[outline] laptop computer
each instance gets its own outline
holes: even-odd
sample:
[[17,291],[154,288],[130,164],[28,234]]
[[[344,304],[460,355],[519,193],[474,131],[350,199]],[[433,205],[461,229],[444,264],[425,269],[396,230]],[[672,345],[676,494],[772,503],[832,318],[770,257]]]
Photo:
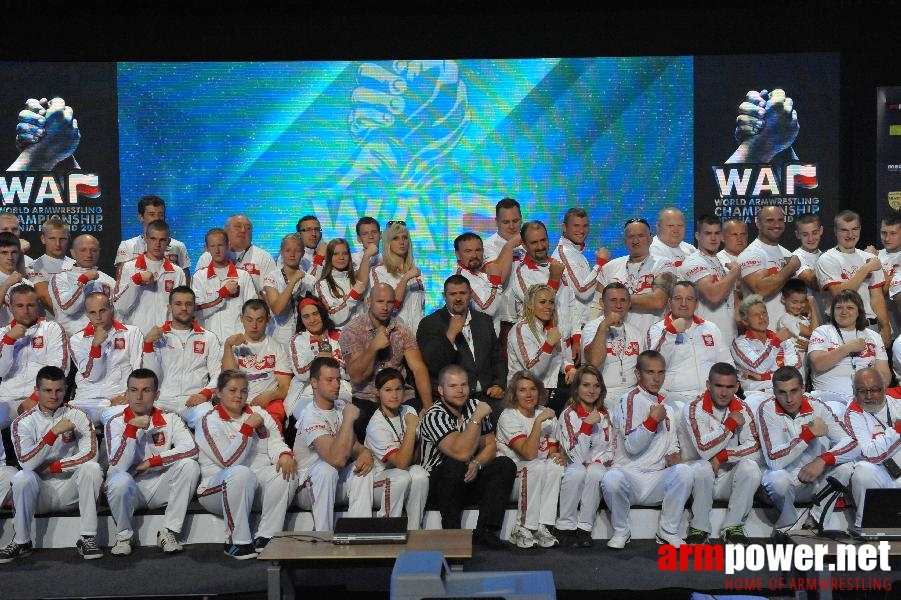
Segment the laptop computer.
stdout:
[[366,518],[342,517],[337,520],[332,538],[333,544],[345,545],[368,544],[406,544],[408,531],[408,522],[407,517]]
[[865,496],[861,528],[855,528],[852,532],[857,536],[866,540],[901,539],[901,489],[868,489]]

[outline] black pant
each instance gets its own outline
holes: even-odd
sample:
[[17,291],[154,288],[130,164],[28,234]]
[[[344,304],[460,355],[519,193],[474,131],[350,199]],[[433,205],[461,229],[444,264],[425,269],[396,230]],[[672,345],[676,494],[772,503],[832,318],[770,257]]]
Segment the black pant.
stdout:
[[457,461],[445,456],[440,464],[433,468],[430,474],[429,493],[427,505],[436,506],[440,512],[444,529],[457,529],[461,527],[463,507],[477,502],[479,509],[477,529],[482,530],[498,531],[502,527],[504,514],[510,495],[516,472],[516,464],[508,457],[497,457],[484,466],[472,482],[463,482],[468,466],[466,462]]

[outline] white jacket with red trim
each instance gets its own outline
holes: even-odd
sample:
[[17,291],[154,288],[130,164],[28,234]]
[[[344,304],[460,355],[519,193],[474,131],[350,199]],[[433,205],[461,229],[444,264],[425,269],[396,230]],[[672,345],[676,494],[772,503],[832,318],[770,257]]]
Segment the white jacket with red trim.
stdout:
[[[746,391],[772,391],[772,373],[777,369],[783,366],[789,366],[800,367],[801,359],[792,337],[781,341],[772,330],[766,330],[767,339],[763,341],[759,340],[750,329],[744,334],[739,335],[733,339],[731,346],[731,352],[736,367],[739,371],[739,377],[742,387]],[[746,377],[746,372],[757,376],[752,378]]]
[[85,298],[92,293],[101,292],[111,297],[115,286],[115,280],[107,274],[98,271],[98,278],[90,281],[84,274],[92,269],[88,269],[76,266],[72,267],[49,277],[49,292],[55,319],[60,323],[68,336],[72,336],[84,329],[88,322],[84,306]]
[[520,320],[509,333],[507,344],[508,364],[508,383],[518,371],[527,370],[543,382],[546,388],[557,389],[558,373],[565,373],[574,368],[571,353],[561,339],[560,345],[562,350],[547,343],[547,330],[538,322],[538,333],[533,332],[526,321]]
[[652,325],[647,334],[647,348],[659,351],[663,355],[666,365],[666,377],[665,388],[672,392],[694,392],[694,396],[704,389],[711,365],[720,362],[732,364],[732,358],[727,345],[718,326],[695,315],[691,323],[685,331],[680,334],[672,324],[672,313],[667,313],[663,320]]
[[493,318],[496,332],[499,330],[504,299],[503,289],[500,276],[494,275],[488,275],[481,271],[473,271],[458,263],[454,273],[465,277],[470,284],[471,292],[471,307]]
[[93,324],[89,323],[85,329],[69,340],[73,360],[77,368],[75,401],[80,402],[99,399],[108,399],[126,391],[127,378],[131,371],[142,367],[142,355],[143,337],[137,327],[114,320],[112,330],[108,332],[108,337],[99,347],[92,344],[95,331]]
[[[680,451],[677,433],[678,416],[673,407],[664,404],[664,395],[653,394],[638,386],[621,397],[611,410],[611,420],[617,432],[616,454],[613,466],[648,472],[663,470],[666,466],[666,455]],[[654,421],[650,416],[650,408],[655,404],[663,405],[667,415],[660,421]]]
[[185,343],[173,332],[171,321],[167,321],[161,328],[163,333],[159,339],[152,343],[143,342],[143,358],[144,366],[154,371],[159,379],[160,399],[169,405],[180,402],[181,405],[186,398],[199,392],[211,400],[220,371],[223,350],[220,341],[216,335],[204,329],[195,321]]
[[[11,426],[11,435],[17,458],[23,469],[38,472],[49,466],[51,473],[61,473],[75,471],[81,464],[97,461],[97,441],[93,425],[89,416],[84,410],[64,404],[51,414],[46,414],[37,406],[16,417]],[[55,434],[50,430],[64,417],[75,425],[75,429],[61,434]]]
[[108,473],[112,474],[119,471],[127,472],[145,460],[149,460],[150,469],[165,468],[179,460],[197,460],[198,448],[191,433],[183,421],[176,413],[154,407],[150,415],[150,426],[146,429],[140,429],[128,423],[136,416],[129,405],[125,410],[108,421],[105,427],[105,440],[109,462]]
[[[274,420],[262,408],[245,406],[243,414],[237,419],[231,419],[220,405],[206,414],[195,431],[195,439],[200,450],[201,482],[198,489],[200,494],[206,491],[211,477],[225,468],[238,465],[245,466],[255,471],[269,468],[274,469],[280,455],[292,452],[285,443]],[[263,419],[263,425],[256,430],[243,423],[251,413],[259,414]]]
[[[239,253],[229,249],[229,257],[235,264],[237,268],[246,272],[252,277],[255,288],[258,293],[262,290],[264,277],[273,270],[278,268],[276,262],[268,252],[256,245],[252,244]],[[198,260],[195,269],[195,273],[207,268],[211,261],[211,255],[205,251]]]
[[331,274],[338,288],[338,294],[333,293],[327,281],[320,279],[315,284],[315,294],[326,309],[335,326],[340,329],[361,312],[365,305],[361,303],[362,297],[350,284],[348,272],[333,270]]
[[[296,283],[292,289],[292,297],[281,313],[273,313],[267,328],[267,334],[286,346],[296,331],[298,315],[297,302],[308,293],[312,293],[315,288],[316,278],[306,272],[302,279]],[[263,288],[272,288],[278,296],[282,293],[287,285],[284,273],[281,269],[276,269],[267,274],[263,279]],[[266,295],[261,292],[261,298]]]
[[[191,286],[196,296],[196,318],[204,328],[214,333],[221,341],[234,334],[244,332],[240,321],[242,305],[248,300],[258,297],[252,278],[246,271],[237,269],[234,263],[229,261],[222,278],[218,273],[211,262],[206,269],[195,272],[191,282]],[[224,286],[228,279],[236,280],[239,288],[235,295],[231,296]]]
[[574,307],[577,303],[573,290],[569,284],[565,272],[559,282],[550,282],[549,265],[536,265],[527,255],[522,262],[515,263],[508,286],[512,288],[517,319],[521,319],[523,315],[523,306],[530,287],[537,284],[544,285],[549,285],[556,290],[555,301],[558,323],[558,327],[568,348],[574,342],[581,346],[581,327],[576,327],[573,320],[574,312]]
[[856,401],[851,401],[846,408],[843,420],[845,426],[851,433],[857,442],[860,449],[860,460],[880,464],[895,456],[901,448],[901,400],[891,396],[886,396],[885,404],[875,415],[863,410]]
[[567,406],[557,420],[557,427],[556,438],[561,449],[566,455],[571,463],[586,465],[593,463],[598,463],[608,468],[612,465],[615,453],[616,441],[616,434],[607,411],[601,411],[601,420],[593,425],[583,422],[588,415],[580,404]]
[[[758,405],[758,424],[760,432],[762,450],[767,466],[770,470],[787,470],[795,473],[818,457],[822,457],[828,466],[854,461],[861,452],[858,444],[826,404],[817,399],[804,395],[798,412],[794,417],[785,412],[774,396],[769,398]],[[827,436],[815,437],[807,425],[816,418],[822,419],[828,427]]]
[[[167,320],[169,295],[173,289],[186,283],[184,271],[171,263],[168,259],[157,261],[152,260],[142,253],[133,260],[124,263],[114,293],[113,299],[119,316],[122,321],[137,326],[145,336],[153,327],[161,324]],[[142,271],[150,271],[154,278],[147,284],[140,284]]]
[[[496,432],[497,450],[497,456],[505,456],[516,462],[529,460],[519,454],[511,445],[518,440],[525,439],[531,434],[538,411],[545,408],[539,405],[534,416],[530,417],[525,415],[516,408],[506,408],[501,414],[498,420]],[[548,459],[548,454],[558,446],[556,438],[557,418],[551,418],[541,423],[538,446],[538,450],[535,460]]]
[[70,363],[68,341],[60,323],[39,317],[20,339],[14,340],[8,336],[10,329],[16,325],[15,319],[0,329],[2,340],[0,347],[0,401],[16,400],[31,395],[34,390],[36,373],[44,366],[57,366],[68,374]]
[[589,308],[595,296],[600,268],[608,261],[597,261],[597,264],[591,265],[584,255],[584,244],[578,245],[565,237],[561,237],[556,248],[552,254],[552,258],[561,261],[564,265],[567,282],[571,288],[574,295],[575,302],[572,306],[572,325],[574,333],[580,331],[589,318]]
[[[706,461],[717,458],[721,464],[735,463],[741,460],[749,458],[762,465],[763,461],[754,415],[749,406],[739,398],[734,397],[728,406],[721,408],[714,403],[707,391],[683,407],[679,428],[680,446],[683,460],[688,461],[702,459]],[[745,423],[741,426],[728,415],[735,411],[741,411]]]

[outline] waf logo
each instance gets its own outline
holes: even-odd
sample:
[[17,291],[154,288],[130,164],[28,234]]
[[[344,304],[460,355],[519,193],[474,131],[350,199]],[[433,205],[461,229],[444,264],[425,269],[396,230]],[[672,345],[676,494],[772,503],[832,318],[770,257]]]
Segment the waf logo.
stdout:
[[0,176],[0,199],[4,206],[15,204],[25,205],[50,203],[57,204],[78,204],[79,197],[94,199],[99,198],[101,194],[101,190],[98,174],[75,172],[64,178],[58,178],[52,173],[20,173],[8,172]]
[[[773,167],[769,165],[743,164],[717,165],[712,167],[714,178],[720,197],[734,197],[759,196],[763,194],[775,196],[783,195],[795,195],[797,189],[814,189],[818,187],[817,166],[813,164],[792,163],[785,166],[782,178],[777,177]],[[780,188],[780,179],[784,184],[784,189]]]
[[195,341],[193,344],[193,349],[195,354],[203,354],[205,351],[205,342],[203,341]]

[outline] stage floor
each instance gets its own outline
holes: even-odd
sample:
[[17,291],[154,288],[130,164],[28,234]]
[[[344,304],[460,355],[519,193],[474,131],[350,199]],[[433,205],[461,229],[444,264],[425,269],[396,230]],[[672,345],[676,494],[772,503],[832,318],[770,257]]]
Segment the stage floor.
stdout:
[[[267,562],[255,560],[237,561],[224,556],[219,544],[190,545],[182,555],[164,556],[154,547],[138,547],[130,557],[121,558],[108,555],[99,560],[86,561],[77,556],[74,549],[40,549],[30,557],[0,566],[0,598],[7,600],[22,598],[111,598],[132,597],[153,598],[192,597],[229,600],[265,598]],[[689,598],[692,591],[777,597],[787,597],[793,593],[787,589],[768,590],[769,578],[788,578],[787,574],[760,572],[727,576],[721,572],[661,571],[658,567],[658,545],[652,540],[633,540],[624,551],[609,551],[602,540],[596,540],[592,549],[506,550],[486,550],[476,547],[472,559],[465,562],[464,571],[553,570],[559,598],[579,598],[604,590],[606,599],[633,597],[636,591],[653,593],[654,598]],[[298,593],[366,594],[370,597],[387,597],[390,583],[390,569],[378,567],[355,569],[351,578],[346,571],[321,569],[298,571],[295,577]],[[735,590],[735,583],[739,578],[761,580],[764,590]],[[856,598],[864,595],[839,592],[833,598]],[[894,592],[871,592],[870,598],[890,597]],[[864,575],[883,578],[887,576],[877,572]],[[732,582],[732,589],[727,589],[727,578]],[[753,540],[762,544],[769,540]]]

